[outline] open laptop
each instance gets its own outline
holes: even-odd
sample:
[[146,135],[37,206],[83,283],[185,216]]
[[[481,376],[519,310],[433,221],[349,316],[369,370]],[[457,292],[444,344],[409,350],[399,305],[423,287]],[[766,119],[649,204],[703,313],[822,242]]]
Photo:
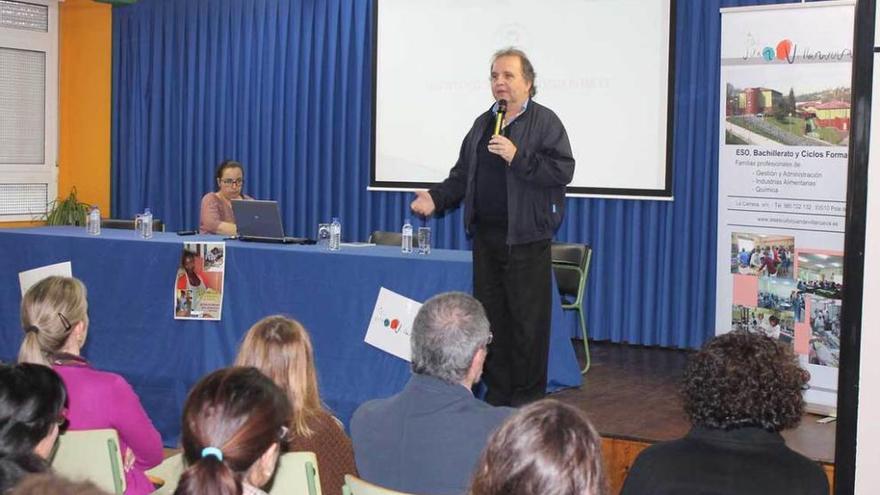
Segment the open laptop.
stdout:
[[263,200],[231,200],[232,206],[236,222],[239,239],[245,241],[270,242],[296,244],[315,244],[314,240],[306,238],[284,236],[279,207],[277,201]]

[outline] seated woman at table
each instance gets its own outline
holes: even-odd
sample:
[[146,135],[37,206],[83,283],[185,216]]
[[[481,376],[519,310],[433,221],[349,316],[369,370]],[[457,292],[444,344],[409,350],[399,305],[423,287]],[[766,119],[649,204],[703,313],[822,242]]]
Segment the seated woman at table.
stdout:
[[71,430],[112,428],[118,431],[127,485],[125,493],[129,495],[147,494],[155,490],[143,471],[158,465],[163,459],[162,441],[129,383],[119,375],[94,369],[80,354],[88,333],[89,320],[86,290],[82,282],[75,278],[52,276],[37,283],[26,292],[21,304],[21,320],[25,335],[19,353],[19,361],[52,366],[65,383],[69,396],[67,419]]
[[6,493],[28,474],[48,471],[47,460],[52,452],[61,424],[64,420],[63,411],[66,399],[66,390],[62,381],[56,372],[47,367],[29,363],[13,365],[0,365],[0,450],[0,493]]
[[801,368],[789,344],[782,344],[760,333],[734,331],[709,340],[703,349],[691,357],[686,367],[682,387],[683,407],[693,427],[684,438],[655,444],[640,453],[629,472],[621,493],[625,495],[711,493],[718,495],[828,495],[828,480],[819,464],[790,449],[779,432],[798,425],[804,412],[803,392],[810,375]]
[[241,199],[253,199],[242,192],[243,182],[243,167],[241,163],[231,160],[225,160],[218,165],[215,176],[219,191],[207,193],[201,200],[199,232],[203,234],[237,235],[237,230],[231,201]]
[[315,453],[320,467],[322,493],[341,493],[345,474],[357,474],[351,441],[345,433],[340,422],[322,405],[318,390],[312,347],[308,333],[298,321],[282,316],[270,316],[261,320],[250,328],[243,341],[235,364],[239,366],[254,366],[270,378],[286,393],[293,406],[288,451],[310,451]]
[[187,468],[181,475],[175,495],[265,495],[261,488],[273,477],[280,451],[280,444],[288,434],[286,424],[290,421],[291,407],[284,393],[267,377],[253,367],[232,367],[215,371],[201,379],[190,392],[184,404],[181,437],[183,453]]

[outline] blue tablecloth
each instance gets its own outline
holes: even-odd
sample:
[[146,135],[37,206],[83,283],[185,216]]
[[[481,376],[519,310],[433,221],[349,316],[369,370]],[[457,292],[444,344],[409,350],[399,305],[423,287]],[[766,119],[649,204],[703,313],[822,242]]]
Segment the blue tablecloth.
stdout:
[[[409,364],[362,342],[380,286],[422,302],[436,293],[452,290],[472,292],[471,252],[435,249],[429,256],[402,255],[397,247],[344,247],[340,252],[327,252],[316,247],[227,241],[226,266],[222,322],[173,320],[174,284],[183,242],[223,240],[218,236],[180,237],[174,234],[158,233],[150,241],[137,238],[133,231],[104,229],[100,237],[88,236],[81,227],[44,227],[40,228],[0,230],[0,359],[14,361],[22,338],[19,316],[20,298],[18,272],[70,259],[74,275],[84,281],[88,291],[90,323],[89,337],[83,353],[97,368],[120,373],[132,384],[168,446],[177,445],[182,407],[189,388],[205,373],[231,364],[245,330],[264,316],[281,312],[302,321],[312,337],[323,400],[346,425],[355,408],[365,400],[395,394],[409,377]],[[581,377],[570,340],[571,330],[562,327],[562,310],[554,290],[553,325],[551,342],[548,391],[581,385]]]

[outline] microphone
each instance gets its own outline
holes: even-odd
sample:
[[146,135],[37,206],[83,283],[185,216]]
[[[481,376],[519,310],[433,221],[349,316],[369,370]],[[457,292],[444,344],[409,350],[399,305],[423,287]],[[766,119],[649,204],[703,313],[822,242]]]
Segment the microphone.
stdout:
[[507,111],[507,100],[503,99],[498,100],[496,117],[493,135],[499,135],[501,132],[501,126]]

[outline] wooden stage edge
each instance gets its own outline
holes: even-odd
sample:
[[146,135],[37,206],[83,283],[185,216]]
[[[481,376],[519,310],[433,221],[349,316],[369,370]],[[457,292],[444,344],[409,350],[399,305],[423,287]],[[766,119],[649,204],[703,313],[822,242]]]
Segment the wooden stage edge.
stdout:
[[[561,391],[549,396],[585,411],[603,438],[603,451],[608,479],[612,494],[618,493],[629,470],[638,454],[653,443],[680,438],[686,434],[690,426],[684,413],[678,394],[678,386],[683,369],[690,351],[590,341],[592,363],[581,388]],[[825,471],[833,490],[835,430],[835,423],[816,423],[821,416],[806,414],[797,428],[783,432],[787,445],[794,450],[820,463]],[[579,360],[583,364],[583,346],[581,341],[572,341]]]

